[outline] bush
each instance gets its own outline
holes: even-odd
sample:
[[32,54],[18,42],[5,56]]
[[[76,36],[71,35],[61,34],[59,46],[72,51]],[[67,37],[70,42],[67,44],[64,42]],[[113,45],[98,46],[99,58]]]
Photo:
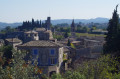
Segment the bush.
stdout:
[[114,79],[112,78],[115,74],[120,73],[119,69],[120,67],[120,63],[113,58],[112,59],[111,55],[106,55],[108,56],[103,56],[100,58],[96,60],[85,62],[81,65],[80,64],[79,69],[76,70],[82,74],[84,74],[87,79],[89,78],[90,79],[97,79],[95,78],[100,79]]
[[85,76],[80,74],[79,72],[73,71],[67,71],[64,76],[64,79],[85,79]]
[[52,79],[63,79],[61,75],[59,74],[53,74],[51,78]]

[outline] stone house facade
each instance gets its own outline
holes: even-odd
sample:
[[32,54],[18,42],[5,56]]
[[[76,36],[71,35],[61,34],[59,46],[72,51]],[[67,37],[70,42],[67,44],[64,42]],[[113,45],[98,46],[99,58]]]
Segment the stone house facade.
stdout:
[[95,46],[89,47],[84,48],[76,49],[76,57],[77,59],[81,57],[93,58],[97,58],[100,57],[103,51],[103,46],[99,45]]
[[36,28],[37,33],[38,31],[39,40],[48,40],[53,39],[52,31],[51,30],[47,30],[44,28]]
[[26,43],[22,45],[18,45],[18,47],[17,45],[18,49],[22,50],[26,50],[29,51],[27,55],[25,56],[25,60],[28,61],[30,61],[32,65],[36,65],[42,70],[42,74],[46,74],[48,76],[52,76],[50,75],[54,72],[55,73],[59,73],[61,71],[61,67],[63,62],[63,46],[57,43],[50,41],[42,41],[44,40],[40,41],[41,40],[37,41],[31,41]]
[[28,32],[24,32],[24,42],[34,41],[35,40],[39,40],[38,33],[39,32],[33,31],[26,31]]

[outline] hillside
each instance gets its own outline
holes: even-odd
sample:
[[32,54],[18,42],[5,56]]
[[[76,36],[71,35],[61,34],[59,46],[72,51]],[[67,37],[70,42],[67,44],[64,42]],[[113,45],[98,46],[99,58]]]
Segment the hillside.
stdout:
[[[107,18],[96,18],[94,19],[74,19],[75,21],[75,23],[80,23],[78,22],[87,23],[92,23],[90,22],[99,23],[106,23],[110,20]],[[71,24],[72,20],[73,19],[58,19],[56,20],[51,20],[51,23],[54,25],[58,24],[65,23]],[[0,28],[2,29],[6,27],[7,26],[16,27],[22,25],[22,22],[14,23],[8,23],[0,22]],[[44,20],[43,21],[44,23]]]

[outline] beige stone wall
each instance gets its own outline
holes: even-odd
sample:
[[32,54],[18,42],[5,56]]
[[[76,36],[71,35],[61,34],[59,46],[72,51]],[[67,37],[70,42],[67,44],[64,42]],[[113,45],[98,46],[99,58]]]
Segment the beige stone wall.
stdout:
[[47,30],[49,31],[38,31],[39,40],[46,40],[53,39],[53,36],[51,30]]
[[63,60],[63,51],[64,51],[63,47],[61,48],[59,48],[59,69],[61,67]]
[[13,47],[16,51],[17,49],[17,47],[15,46],[22,44],[22,42],[18,42],[20,43],[13,43]]
[[76,58],[85,57],[91,58],[95,58],[99,57],[102,53],[103,49],[103,46],[101,45],[95,45],[97,46],[93,46],[85,48],[77,49],[76,52]]
[[35,40],[39,40],[39,38],[38,33],[25,33],[24,36],[24,41],[27,42]]

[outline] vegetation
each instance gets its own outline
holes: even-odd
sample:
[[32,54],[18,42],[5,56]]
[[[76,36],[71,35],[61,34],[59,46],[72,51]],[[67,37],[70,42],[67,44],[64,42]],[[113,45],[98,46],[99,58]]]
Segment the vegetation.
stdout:
[[71,43],[71,47],[73,48],[77,48],[74,46],[75,45]]
[[60,40],[64,38],[64,36],[62,35],[53,34],[53,38],[56,38],[54,39]]
[[54,28],[56,31],[61,32],[66,32],[70,33],[70,27],[60,27],[56,25],[55,24]]
[[113,13],[112,19],[109,20],[109,24],[108,29],[107,27],[108,33],[105,35],[107,35],[105,41],[106,39],[106,44],[104,46],[104,53],[107,54],[105,53],[110,53],[116,55],[116,56],[120,56],[120,29],[119,16],[117,12],[117,8],[118,6],[117,4],[116,8]]
[[113,58],[115,57],[111,57],[111,55],[104,55],[99,58],[100,59],[88,61],[84,62],[83,63],[79,65],[80,64],[75,64],[75,69],[71,71],[68,71],[61,75],[59,74],[54,74],[52,77],[52,79],[119,79],[120,77],[120,70],[119,72],[120,67],[120,63]]
[[[1,57],[3,56],[0,56],[0,59],[2,57],[2,59],[0,62],[2,62],[2,64],[0,64],[0,79],[38,79],[39,74],[40,76],[39,70],[40,69],[35,66],[30,65],[30,64],[25,62],[23,59],[26,54],[25,52],[18,52],[13,49],[11,49],[11,46],[3,46],[1,49],[1,54],[3,52],[4,53],[8,53],[5,55],[8,55],[6,56]],[[11,56],[8,60],[8,57],[6,57],[10,54],[9,53],[12,52],[12,58]],[[7,61],[7,65],[6,63]]]
[[42,23],[41,20],[39,22],[38,20],[36,21],[35,22],[33,18],[31,22],[29,21],[23,22],[22,26],[20,26],[16,29],[23,30],[29,30],[39,27],[45,27],[45,23]]
[[67,46],[71,46],[70,38],[69,40],[68,38]]
[[88,33],[90,30],[90,28],[83,26],[85,27],[80,26],[77,26],[76,32],[81,33]]
[[9,27],[11,26],[7,26],[5,29],[1,30],[1,32],[0,33],[5,34],[6,33],[10,33],[16,31],[16,29],[14,28]]
[[69,36],[67,32],[65,32],[64,37],[65,38],[67,38]]
[[83,36],[88,36],[92,37],[99,36],[104,36],[105,37],[107,35],[100,34],[102,35],[98,34],[94,34],[84,33],[76,33],[77,38],[78,37]]

